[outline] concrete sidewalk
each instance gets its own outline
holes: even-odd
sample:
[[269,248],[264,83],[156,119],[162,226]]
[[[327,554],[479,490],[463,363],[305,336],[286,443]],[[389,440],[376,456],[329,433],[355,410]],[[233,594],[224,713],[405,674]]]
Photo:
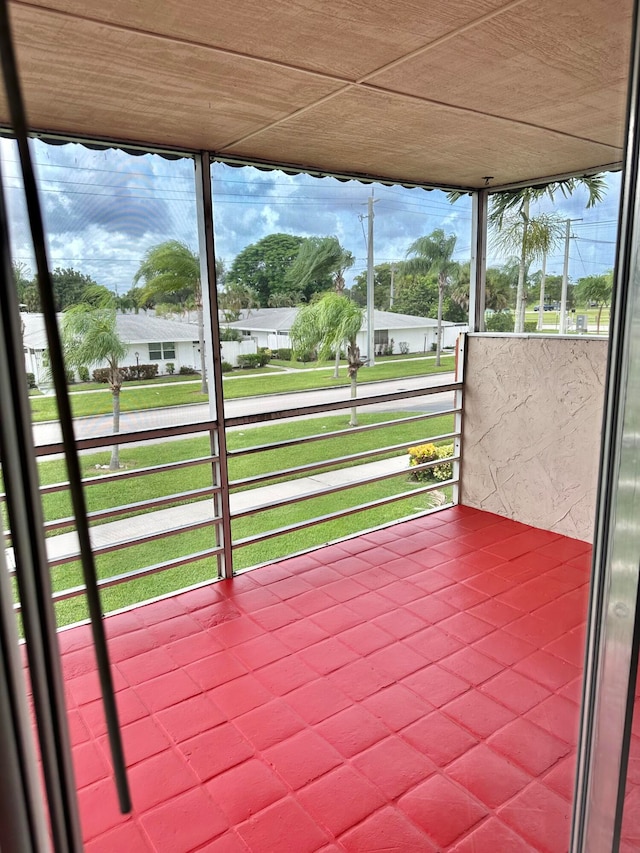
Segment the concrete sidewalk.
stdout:
[[[269,509],[276,501],[312,493],[318,489],[358,482],[361,479],[394,472],[409,471],[408,453],[401,456],[328,472],[236,493],[229,496],[232,515],[247,509]],[[130,518],[99,524],[90,529],[91,542],[94,549],[137,541],[142,538],[180,529],[188,525],[213,521],[213,504],[211,498],[182,506],[153,511]],[[79,548],[77,534],[72,532],[50,537],[46,540],[48,561],[79,557]],[[13,549],[7,549],[6,554],[8,567],[14,568]]]

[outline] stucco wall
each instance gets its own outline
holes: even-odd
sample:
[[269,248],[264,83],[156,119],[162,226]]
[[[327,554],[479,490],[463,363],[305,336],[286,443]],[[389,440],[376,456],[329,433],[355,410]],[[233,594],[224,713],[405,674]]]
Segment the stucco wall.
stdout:
[[489,511],[538,527],[588,541],[592,540],[595,515],[595,504],[607,351],[607,341],[593,338],[562,338],[531,336],[469,335],[467,340],[463,429],[463,453],[461,499],[464,504]]

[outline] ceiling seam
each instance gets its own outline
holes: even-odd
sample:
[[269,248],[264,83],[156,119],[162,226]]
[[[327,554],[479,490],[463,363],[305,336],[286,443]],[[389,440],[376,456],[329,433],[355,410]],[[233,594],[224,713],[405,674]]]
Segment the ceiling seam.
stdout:
[[485,23],[510,11],[528,1],[526,0],[512,0],[506,5],[485,14],[444,34],[432,41],[376,69],[357,79],[355,83],[362,84],[368,82],[371,78],[390,70],[435,48]]

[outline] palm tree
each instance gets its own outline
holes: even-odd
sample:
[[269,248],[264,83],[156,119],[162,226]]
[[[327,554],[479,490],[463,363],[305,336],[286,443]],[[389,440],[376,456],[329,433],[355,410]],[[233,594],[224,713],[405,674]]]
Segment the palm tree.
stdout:
[[[524,332],[525,290],[525,273],[527,258],[530,260],[543,254],[545,241],[549,246],[550,234],[544,235],[543,223],[539,222],[540,217],[530,218],[530,205],[545,198],[553,200],[556,193],[560,192],[565,198],[570,196],[580,187],[586,189],[588,194],[586,207],[590,208],[602,200],[607,186],[603,175],[577,177],[551,183],[541,187],[530,187],[494,194],[491,198],[491,211],[488,222],[502,233],[506,222],[512,237],[498,238],[503,248],[509,243],[512,251],[515,247],[519,253],[520,263],[516,300],[515,332]],[[448,196],[453,202],[459,194],[453,193]]]
[[[88,367],[102,364],[105,360],[108,365],[108,383],[112,392],[113,410],[113,434],[119,433],[120,410],[120,393],[122,382],[122,375],[119,365],[126,356],[127,348],[117,331],[115,306],[92,307],[86,304],[78,304],[68,309],[62,317],[61,335],[66,365],[77,369],[83,366]],[[119,446],[113,444],[109,466],[110,470],[119,470]]]
[[[351,383],[351,398],[355,399],[357,395],[357,373],[363,363],[360,358],[360,350],[357,344],[357,335],[363,324],[363,311],[358,305],[342,294],[329,292],[317,300],[300,308],[290,331],[290,335],[295,353],[299,353],[317,349],[319,358],[327,358],[332,350],[339,351],[344,344],[347,348],[348,372]],[[356,406],[351,408],[350,426],[357,426]]]
[[529,201],[525,200],[521,212],[502,216],[499,229],[494,232],[493,243],[496,248],[506,254],[518,253],[518,276],[516,294],[515,323],[514,332],[524,332],[526,300],[526,283],[527,271],[531,263],[540,259],[559,245],[564,233],[564,221],[558,214],[541,214],[535,217],[529,216]]
[[[332,276],[335,292],[340,295],[344,293],[345,286],[344,271],[352,266],[355,260],[351,252],[342,247],[336,236],[307,238],[300,246],[298,253],[287,274],[287,280],[298,287],[300,291],[307,292],[310,284]],[[334,378],[339,377],[340,345],[336,348]]]
[[415,256],[406,262],[406,268],[407,272],[425,273],[437,274],[438,288],[436,365],[440,366],[442,333],[442,316],[444,293],[445,288],[451,281],[458,269],[458,265],[452,258],[457,238],[456,235],[446,235],[442,229],[436,229],[430,235],[421,237],[412,243],[407,251],[407,255]]
[[200,271],[200,258],[186,244],[176,240],[169,240],[151,247],[147,251],[133,280],[136,285],[142,280],[144,284],[141,291],[143,301],[150,299],[157,300],[159,296],[172,295],[182,306],[191,298],[197,310],[199,333],[199,342],[201,366],[201,393],[207,394],[207,386],[202,293]]

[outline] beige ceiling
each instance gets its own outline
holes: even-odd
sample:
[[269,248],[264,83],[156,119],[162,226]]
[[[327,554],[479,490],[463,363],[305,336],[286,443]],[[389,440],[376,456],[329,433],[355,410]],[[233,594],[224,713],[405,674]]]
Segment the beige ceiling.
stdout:
[[[30,125],[36,130],[171,148],[211,150],[218,155],[411,182],[477,187],[490,175],[494,186],[614,165],[622,159],[629,44],[631,31],[632,0],[382,0],[54,0],[12,1],[10,7]],[[0,124],[8,124],[6,102],[0,96]]]

